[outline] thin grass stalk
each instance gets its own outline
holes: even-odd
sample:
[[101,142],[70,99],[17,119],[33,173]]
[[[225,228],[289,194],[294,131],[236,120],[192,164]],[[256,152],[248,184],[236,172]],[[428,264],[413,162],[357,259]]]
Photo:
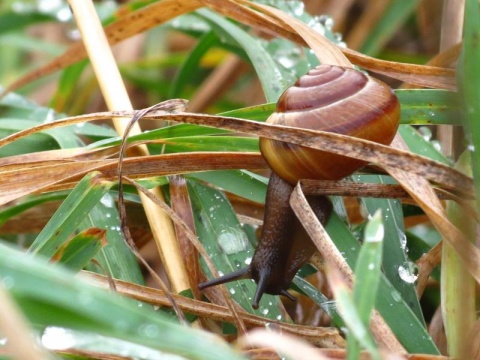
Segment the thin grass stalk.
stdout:
[[[101,24],[91,1],[77,0],[69,0],[91,62],[109,110],[118,110],[123,109],[132,110],[133,108]],[[171,221],[152,201],[142,194],[140,194],[145,211],[164,266],[173,290],[177,292],[190,288],[189,282],[177,244],[173,226]],[[115,128],[119,134],[123,136],[127,123],[126,119],[115,119],[114,124]],[[140,146],[135,149],[138,155],[149,155],[146,146]],[[138,134],[142,132],[139,126],[135,125],[131,130],[132,135]],[[164,200],[163,194],[157,189],[154,194],[160,199]]]
[[[444,242],[442,249],[442,273],[441,285],[442,311],[448,344],[448,351],[450,356],[460,359],[464,359],[469,358],[468,354],[469,344],[469,335],[476,319],[475,296],[475,280],[470,274],[462,260],[448,242]],[[450,199],[447,203],[446,211],[449,218],[455,226],[462,230],[466,237],[470,239],[474,242],[476,234],[476,221],[469,215],[467,210]],[[468,151],[462,155],[457,164],[457,169],[462,170],[468,175],[471,175],[470,158]]]

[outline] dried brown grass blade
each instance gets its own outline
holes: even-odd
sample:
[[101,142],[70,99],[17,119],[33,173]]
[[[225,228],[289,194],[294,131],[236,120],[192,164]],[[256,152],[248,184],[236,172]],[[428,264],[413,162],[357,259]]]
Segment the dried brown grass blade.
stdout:
[[[342,255],[325,230],[310,206],[299,183],[294,189],[290,198],[290,205],[304,227],[320,253],[330,267],[341,274],[342,280],[348,288],[352,289],[354,274]],[[375,340],[384,348],[397,353],[406,353],[406,351],[396,338],[391,330],[378,312],[375,309],[372,314],[370,326]]]
[[[216,116],[188,114],[173,114],[167,118],[181,122],[185,122],[242,132],[300,145],[360,159],[380,165],[404,170],[408,172],[422,176],[445,187],[455,189],[460,188],[469,193],[473,193],[473,182],[471,178],[459,172],[452,168],[422,156],[417,155],[410,152],[393,148],[368,141],[337,134],[311,130],[293,128],[239,119]],[[146,115],[146,118],[152,118],[161,119],[165,116]]]
[[[251,314],[242,310],[237,313],[249,327],[264,327],[268,323],[274,323],[281,331],[299,336],[318,346],[329,348],[343,348],[345,345],[345,341],[336,328],[332,328],[305,326],[275,321]],[[195,300],[175,294],[172,294],[176,302],[180,307],[185,312],[219,321],[231,323],[234,321],[233,314],[225,307],[210,303]],[[114,280],[117,291],[122,294],[144,302],[159,306],[171,306],[164,293],[160,290],[118,280]],[[95,285],[104,288],[109,288],[108,280],[102,275],[82,271],[82,275]]]
[[[192,232],[195,236],[195,222],[186,180],[183,176],[177,175],[169,176],[169,182],[170,202],[172,209]],[[201,272],[198,252],[195,247],[190,241],[188,236],[181,226],[174,222],[175,231],[179,245],[180,251],[184,260],[186,270],[190,281],[192,285],[191,290],[195,299],[201,299],[201,295],[199,289],[194,285],[206,280]]]
[[298,21],[289,15],[278,10],[267,6],[253,3],[246,0],[238,0],[237,2],[260,10],[265,14],[269,15],[262,24],[258,24],[251,22],[249,18],[241,19],[247,24],[276,35],[287,38],[304,46],[308,46],[312,48],[321,62],[349,66],[337,53],[341,51],[351,62],[368,70],[419,86],[452,90],[456,89],[455,71],[436,67],[395,62],[376,59],[362,54],[350,49],[340,48],[324,39],[322,35],[310,28],[305,28],[305,24],[300,25]]
[[[231,130],[274,139],[301,145],[338,154],[357,158],[386,167],[397,169],[421,176],[434,182],[441,186],[455,190],[461,189],[468,194],[473,194],[473,182],[471,178],[445,165],[410,152],[343,135],[311,130],[292,128],[240,119],[209,115],[184,113],[178,114],[166,114],[162,112],[158,114],[154,111],[145,115],[143,119],[152,119],[171,120]],[[135,115],[136,111],[112,111],[73,117],[34,127],[28,130],[22,131],[0,140],[0,146],[3,146],[29,134],[39,131],[74,123],[119,117],[131,117]]]
[[[43,163],[38,166],[32,166],[25,169],[20,163],[16,166],[10,165],[7,170],[0,169],[0,206],[28,194],[72,188],[80,178],[89,172],[96,170],[101,171],[104,177],[112,181],[117,180],[117,160],[73,161],[68,163],[60,159],[56,161],[52,161],[47,164]],[[266,168],[265,162],[259,153],[226,153],[203,153],[175,154],[127,158],[124,162],[124,174],[136,179],[209,170],[223,169]]]
[[455,91],[457,89],[456,84],[455,72],[454,70],[431,66],[411,64],[375,59],[350,49],[343,49],[344,54],[355,64],[370,71],[381,74],[412,84],[422,87],[425,87]]

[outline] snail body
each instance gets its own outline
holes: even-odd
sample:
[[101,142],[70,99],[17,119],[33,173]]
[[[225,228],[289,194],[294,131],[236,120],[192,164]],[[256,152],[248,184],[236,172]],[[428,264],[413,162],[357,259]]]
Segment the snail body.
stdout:
[[[261,236],[250,265],[244,269],[198,285],[200,289],[234,280],[250,278],[258,284],[252,307],[257,308],[261,297],[264,293],[292,297],[287,291],[298,269],[306,263],[316,249],[299,223],[289,205],[289,198],[295,184],[301,179],[338,180],[350,175],[367,164],[364,161],[267,138],[260,138],[260,150],[273,172],[268,185],[263,228]],[[397,131],[400,115],[400,106],[397,98],[389,86],[356,70],[332,65],[320,65],[303,76],[282,94],[277,103],[276,111],[268,118],[267,122],[279,125],[339,133],[372,141],[387,145],[392,141]],[[306,198],[322,225],[327,222],[332,210],[331,202],[324,196],[311,196]]]

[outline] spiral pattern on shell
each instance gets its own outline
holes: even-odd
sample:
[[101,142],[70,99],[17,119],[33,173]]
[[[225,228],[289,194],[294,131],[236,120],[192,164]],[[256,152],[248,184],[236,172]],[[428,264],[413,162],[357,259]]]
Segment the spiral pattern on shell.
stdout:
[[[307,129],[327,131],[365,139],[387,145],[391,143],[397,131],[400,115],[400,106],[397,98],[389,86],[354,69],[328,65],[320,65],[303,76],[291,87],[286,90],[278,100],[276,110],[266,122],[275,124]],[[314,179],[337,180],[349,175],[366,165],[364,161],[266,138],[260,138],[260,149],[267,162],[274,172],[293,185],[300,179]]]

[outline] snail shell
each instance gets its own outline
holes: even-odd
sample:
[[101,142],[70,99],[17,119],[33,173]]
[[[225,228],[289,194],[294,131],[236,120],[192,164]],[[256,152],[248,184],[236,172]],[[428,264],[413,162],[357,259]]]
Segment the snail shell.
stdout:
[[[276,111],[266,121],[273,124],[338,133],[389,145],[397,132],[400,114],[400,106],[397,98],[389,86],[354,69],[328,65],[320,65],[303,76],[291,87],[286,90],[278,100]],[[260,148],[262,153],[272,170],[292,185],[301,179],[339,180],[349,175],[367,164],[360,160],[266,138],[260,138]]]

